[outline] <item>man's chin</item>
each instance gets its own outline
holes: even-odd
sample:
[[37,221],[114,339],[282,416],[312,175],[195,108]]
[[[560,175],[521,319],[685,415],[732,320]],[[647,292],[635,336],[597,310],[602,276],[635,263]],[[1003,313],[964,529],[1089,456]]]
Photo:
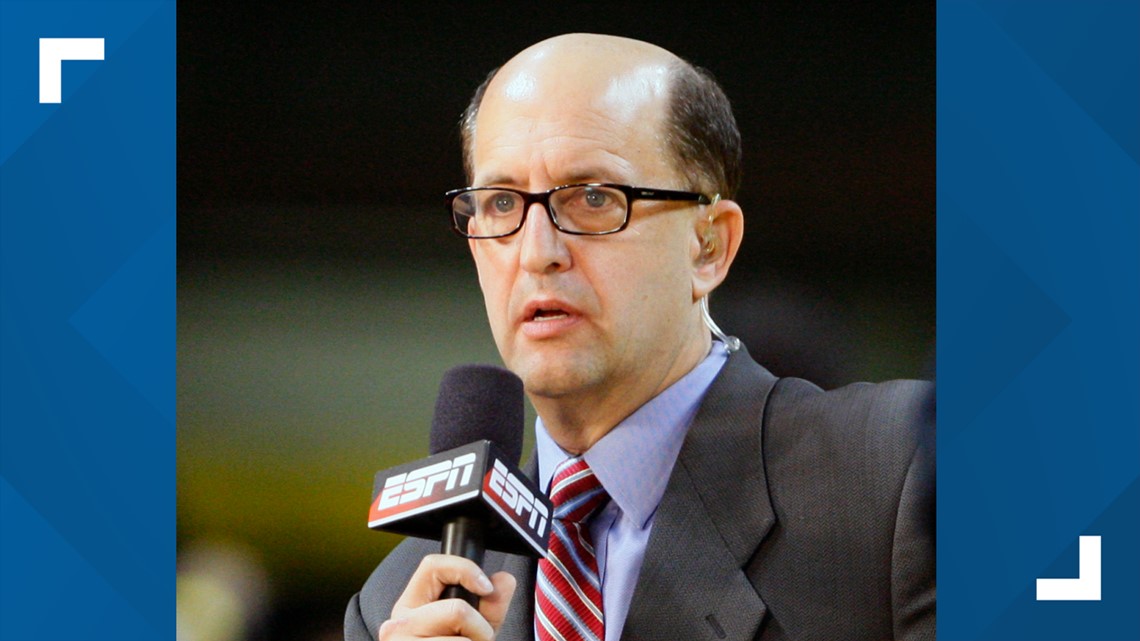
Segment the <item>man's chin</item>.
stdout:
[[522,359],[517,365],[509,367],[523,380],[526,392],[530,397],[559,398],[575,395],[591,385],[592,377],[592,370],[576,359],[571,358],[561,359],[541,358]]

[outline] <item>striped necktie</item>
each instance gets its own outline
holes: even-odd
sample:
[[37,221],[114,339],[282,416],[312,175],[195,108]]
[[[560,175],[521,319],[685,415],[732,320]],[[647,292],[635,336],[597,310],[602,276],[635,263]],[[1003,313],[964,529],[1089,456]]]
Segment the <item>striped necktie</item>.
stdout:
[[550,496],[553,506],[552,528],[547,556],[539,561],[535,616],[538,641],[602,641],[604,637],[603,606],[599,573],[592,540],[585,522],[610,498],[586,462],[579,458],[569,458],[556,469],[551,485]]

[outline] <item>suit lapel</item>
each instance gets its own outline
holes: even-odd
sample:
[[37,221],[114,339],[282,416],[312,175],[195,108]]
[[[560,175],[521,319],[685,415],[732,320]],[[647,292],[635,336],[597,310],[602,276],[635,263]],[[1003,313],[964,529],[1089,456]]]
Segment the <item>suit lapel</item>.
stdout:
[[768,609],[742,570],[776,520],[769,499],[761,452],[761,425],[766,399],[777,379],[741,352],[733,354],[712,386],[690,428],[658,510],[623,633],[623,639],[753,639]]
[[506,618],[496,638],[500,641],[528,641],[534,639],[534,615],[535,581],[537,564],[532,558],[514,555],[504,555],[505,561],[500,569],[507,571],[517,579],[516,591]]

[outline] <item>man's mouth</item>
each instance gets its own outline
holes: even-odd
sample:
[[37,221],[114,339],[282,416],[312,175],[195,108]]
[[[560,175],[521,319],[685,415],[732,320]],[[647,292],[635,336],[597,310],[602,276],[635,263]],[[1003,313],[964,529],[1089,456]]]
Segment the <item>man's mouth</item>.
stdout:
[[537,309],[531,319],[532,321],[539,322],[554,320],[567,317],[568,315],[565,311],[558,309]]
[[543,340],[557,338],[565,335],[575,327],[581,319],[580,313],[571,305],[563,301],[551,298],[541,300],[533,300],[528,304],[520,318],[522,335],[531,340]]

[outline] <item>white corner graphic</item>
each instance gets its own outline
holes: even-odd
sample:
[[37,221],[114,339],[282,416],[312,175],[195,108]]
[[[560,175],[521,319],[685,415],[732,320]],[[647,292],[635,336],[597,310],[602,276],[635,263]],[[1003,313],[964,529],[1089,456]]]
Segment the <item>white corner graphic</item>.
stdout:
[[61,102],[62,60],[104,60],[104,38],[39,38],[39,100],[40,104]]
[[1079,574],[1077,578],[1056,579],[1052,578],[1037,578],[1036,583],[1036,601],[1101,601],[1101,536],[1079,536]]

